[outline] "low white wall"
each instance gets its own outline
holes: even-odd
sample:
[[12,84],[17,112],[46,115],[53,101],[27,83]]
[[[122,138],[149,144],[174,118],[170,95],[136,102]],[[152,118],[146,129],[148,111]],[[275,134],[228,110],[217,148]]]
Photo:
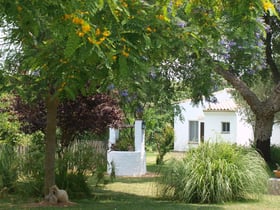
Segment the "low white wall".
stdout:
[[274,123],[273,128],[271,139],[271,145],[275,145],[280,146],[280,124],[275,124]]
[[113,162],[113,164],[115,168],[115,175],[118,176],[140,176],[146,174],[146,160],[145,153],[141,153],[140,151],[136,151],[132,152],[128,151],[108,151],[107,157],[109,166],[108,165],[107,171],[110,175],[111,173],[112,167],[111,163]]

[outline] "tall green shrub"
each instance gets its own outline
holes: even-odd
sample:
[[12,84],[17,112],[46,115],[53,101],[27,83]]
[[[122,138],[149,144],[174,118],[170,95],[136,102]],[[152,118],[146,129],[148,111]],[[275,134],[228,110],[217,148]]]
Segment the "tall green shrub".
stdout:
[[8,144],[0,144],[0,190],[5,187],[9,190],[7,191],[14,191],[14,189],[18,176],[18,165],[19,167],[18,157],[14,149],[14,147]]
[[45,156],[45,139],[44,134],[40,131],[38,131],[30,135],[30,140],[28,144],[25,146],[27,147],[26,151],[22,157],[22,163],[21,178],[19,184],[19,193],[23,191],[25,195],[30,196],[36,196],[41,195],[43,194],[44,176],[44,167],[43,167]]
[[90,141],[79,141],[76,145],[72,145],[67,148],[61,156],[57,158],[56,173],[56,184],[62,188],[67,190],[69,196],[73,198],[87,197],[91,195],[91,187],[88,182],[88,177],[94,178],[96,185],[106,177],[104,175],[107,168],[107,163],[105,155],[96,151],[96,149],[90,145]]
[[182,160],[173,160],[167,164],[162,171],[159,188],[159,192],[161,196],[190,203],[221,203],[227,201],[246,199],[253,196],[256,198],[266,191],[268,176],[266,164],[260,155],[255,150],[225,143],[206,143],[199,146],[198,148],[190,150]]
[[156,143],[156,147],[158,154],[156,158],[156,164],[158,165],[163,163],[164,156],[165,156],[167,152],[168,152],[173,148],[174,138],[174,131],[172,126],[168,123],[159,131],[159,132],[154,134],[154,138]]
[[28,136],[25,136],[23,132],[20,129],[20,123],[16,118],[15,114],[7,111],[11,104],[12,97],[8,94],[1,93],[0,96],[0,190],[3,188],[7,188],[9,192],[15,191],[16,182],[18,178],[20,165],[20,156],[17,149],[27,141],[28,141]]
[[276,163],[280,164],[280,146],[278,145],[272,145],[270,150],[271,152],[271,170],[277,169],[276,168]]

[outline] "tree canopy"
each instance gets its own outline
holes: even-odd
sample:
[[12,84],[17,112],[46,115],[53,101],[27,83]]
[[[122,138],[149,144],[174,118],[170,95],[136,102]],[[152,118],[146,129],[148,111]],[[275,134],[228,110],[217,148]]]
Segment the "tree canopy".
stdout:
[[[194,39],[189,34],[179,33],[183,29],[173,22],[176,22],[169,10],[169,2],[163,1],[139,1],[131,0],[113,1],[109,0],[89,1],[80,0],[76,1],[53,1],[49,0],[43,1],[36,0],[32,1],[22,0],[14,1],[0,0],[0,13],[3,32],[5,36],[3,47],[8,50],[4,53],[6,58],[4,67],[1,72],[6,80],[5,88],[9,88],[27,99],[35,101],[39,96],[44,99],[47,111],[46,122],[46,132],[45,189],[54,184],[54,159],[56,138],[55,134],[57,123],[56,119],[60,102],[68,98],[74,98],[79,94],[85,95],[105,91],[109,84],[117,86],[125,84],[130,85],[143,75],[150,72],[150,67],[158,65],[165,59],[170,58],[178,51],[187,38],[190,40]],[[173,1],[176,8],[181,5],[180,1]]]

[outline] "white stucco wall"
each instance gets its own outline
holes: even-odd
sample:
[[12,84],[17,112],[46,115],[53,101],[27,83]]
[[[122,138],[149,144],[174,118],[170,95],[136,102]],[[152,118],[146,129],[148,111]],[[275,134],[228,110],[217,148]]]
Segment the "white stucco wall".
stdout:
[[108,151],[108,155],[107,156],[109,167],[108,166],[107,171],[110,175],[112,168],[111,164],[113,161],[113,165],[115,170],[115,175],[118,176],[138,176],[143,175],[146,173],[145,154],[141,154],[143,153],[139,151],[128,152],[130,151]]
[[280,125],[278,124],[274,124],[272,132],[271,141],[271,145],[279,145],[280,147]]
[[183,121],[180,120],[179,117],[175,117],[174,122],[175,139],[174,144],[174,150],[177,151],[185,151],[189,149],[189,147],[195,146],[193,144],[189,144],[189,133],[188,122],[191,121],[199,121],[199,122],[203,121],[204,116],[201,105],[193,106],[190,100],[186,100],[180,104],[181,112],[181,113],[183,117]]
[[[236,112],[214,112],[210,111],[212,112],[204,112],[205,116],[205,141],[209,141],[213,142],[217,141],[224,140],[231,143],[235,143],[236,139],[237,125],[237,119],[235,113]],[[222,122],[229,122],[230,124],[230,132],[228,133],[222,133]]]
[[146,174],[146,164],[145,141],[145,132],[144,125],[142,120],[136,120],[134,127],[134,135],[135,151],[115,151],[111,150],[111,145],[117,143],[119,135],[119,130],[110,128],[109,145],[109,149],[107,153],[107,160],[108,162],[107,171],[110,175],[112,171],[112,167],[114,167],[116,177],[117,176],[140,176]]
[[242,117],[239,113],[237,116],[237,128],[236,143],[240,145],[242,145],[249,146],[252,142],[254,138],[254,136],[253,129],[251,125],[245,122],[244,117]]

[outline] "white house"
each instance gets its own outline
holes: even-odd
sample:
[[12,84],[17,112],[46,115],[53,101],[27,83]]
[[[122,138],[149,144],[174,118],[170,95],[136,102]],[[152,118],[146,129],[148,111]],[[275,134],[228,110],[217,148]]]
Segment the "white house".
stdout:
[[[198,105],[194,105],[189,99],[179,102],[178,104],[181,109],[181,115],[183,119],[182,121],[179,116],[176,116],[174,120],[174,130],[175,134],[174,151],[185,151],[198,145],[204,141],[220,141],[222,140],[242,145],[249,145],[253,138],[253,130],[251,125],[245,122],[244,117],[242,117],[240,113],[234,99],[230,93],[231,89],[224,89],[213,94],[215,102],[204,101]],[[280,129],[279,125],[274,125],[271,140],[271,144],[280,144]]]

